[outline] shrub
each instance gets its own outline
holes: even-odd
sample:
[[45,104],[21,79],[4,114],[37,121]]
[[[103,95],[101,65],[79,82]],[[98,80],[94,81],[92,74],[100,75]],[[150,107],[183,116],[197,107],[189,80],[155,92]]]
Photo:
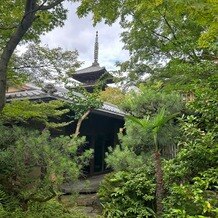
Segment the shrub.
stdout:
[[54,199],[51,200],[45,203],[34,202],[30,202],[29,207],[27,211],[23,211],[20,209],[14,210],[16,211],[11,212],[4,210],[4,208],[0,206],[0,217],[3,218],[40,218],[38,217],[49,218],[57,217],[60,218],[89,218],[77,208],[76,207],[71,210],[68,210],[61,204]]
[[119,145],[115,145],[117,146],[113,149],[110,147],[106,157],[106,160],[107,166],[111,167],[114,171],[124,171],[128,170],[130,171],[143,166],[145,162],[144,158],[148,158],[148,154],[147,157],[145,154],[141,155],[137,155],[133,150],[133,148],[131,148],[123,144]]
[[165,206],[165,217],[169,218],[174,217],[209,217],[214,218],[218,216],[218,193],[217,195],[218,187],[218,169],[212,168],[203,173],[199,176],[193,178],[192,183],[188,183],[177,185],[179,184],[175,184],[171,185],[170,190],[170,195],[166,199],[164,204]]
[[153,174],[149,168],[139,168],[134,171],[121,171],[112,173],[106,176],[100,186],[98,194],[103,207],[103,215],[110,218],[127,217],[138,217],[136,218],[145,217],[154,217],[154,207],[155,185],[154,180],[151,175]]
[[203,130],[199,128],[202,124],[200,119],[193,116],[188,116],[182,126],[182,130],[185,137],[180,143],[181,149],[175,158],[165,163],[165,183],[168,189],[168,195],[164,202],[165,210],[165,217],[206,217],[214,218],[218,216],[218,196],[217,192],[218,182],[218,161],[218,146],[215,133],[213,132],[214,127],[208,131]]
[[[28,210],[29,202],[33,201],[40,202],[45,202],[60,194],[60,187],[64,181],[69,180],[73,181],[77,180],[81,172],[82,167],[87,164],[91,155],[91,151],[85,151],[82,155],[77,155],[78,147],[84,143],[84,138],[73,138],[66,136],[62,136],[53,138],[48,130],[41,133],[38,131],[30,131],[24,128],[18,127],[9,128],[0,125],[0,131],[3,130],[7,133],[11,132],[11,138],[14,140],[4,140],[4,134],[2,138],[3,144],[0,143],[0,189],[8,196],[14,197],[18,203],[18,206],[23,208],[23,210]],[[0,202],[5,209],[10,204],[6,204],[8,198],[4,197]],[[10,206],[9,210],[13,211],[15,209]],[[10,134],[6,134],[7,137]]]

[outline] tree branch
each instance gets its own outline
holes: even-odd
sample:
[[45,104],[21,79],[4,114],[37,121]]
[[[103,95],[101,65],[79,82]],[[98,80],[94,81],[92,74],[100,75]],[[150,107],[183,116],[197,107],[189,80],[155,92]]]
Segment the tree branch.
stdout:
[[50,5],[44,5],[46,1],[42,4],[43,5],[38,6],[38,10],[45,11],[43,10],[48,10],[58,5],[64,1],[65,0],[58,0],[54,1],[55,2],[48,4]]
[[159,13],[163,18],[166,24],[170,30],[175,40],[177,40],[177,38],[175,34],[175,32],[170,24],[167,19],[165,15],[164,15],[158,10]]
[[12,67],[13,70],[28,69],[36,69],[45,68],[46,67],[47,68],[52,66],[46,65],[40,65],[36,66],[30,65],[26,65],[26,66]]
[[152,30],[152,34],[153,34],[160,37],[165,39],[169,41],[171,41],[169,40],[171,39],[166,36],[160,34],[155,31]]
[[79,133],[81,125],[83,121],[89,114],[91,110],[89,109],[88,111],[84,113],[82,117],[78,120],[75,133],[74,134],[75,138],[76,137],[78,136],[80,132]]
[[[175,43],[170,41],[172,40],[168,37],[158,33],[156,31],[152,30],[151,29],[151,34],[157,37],[160,37],[167,40],[168,41],[174,44],[174,45],[178,45]],[[132,15],[137,18],[137,19],[140,23],[142,26],[146,28],[146,26],[140,18],[141,17],[137,16],[132,10]],[[166,45],[162,42],[164,41],[159,41],[164,45]],[[159,11],[158,11],[161,15],[162,16],[163,16]]]

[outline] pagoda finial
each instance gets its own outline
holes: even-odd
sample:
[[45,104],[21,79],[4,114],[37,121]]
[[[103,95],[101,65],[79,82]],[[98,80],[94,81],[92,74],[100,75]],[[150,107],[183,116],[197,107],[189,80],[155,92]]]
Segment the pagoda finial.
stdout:
[[96,31],[96,35],[94,49],[94,60],[93,65],[99,65],[98,60],[98,52],[99,48],[98,41],[98,31]]

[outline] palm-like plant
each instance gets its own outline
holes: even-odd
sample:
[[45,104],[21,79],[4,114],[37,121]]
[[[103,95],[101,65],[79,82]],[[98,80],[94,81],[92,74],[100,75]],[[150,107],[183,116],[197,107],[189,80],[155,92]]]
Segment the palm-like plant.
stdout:
[[162,213],[163,209],[162,201],[163,199],[164,193],[163,172],[161,164],[161,155],[158,140],[158,135],[163,128],[172,118],[176,116],[176,114],[170,115],[168,115],[165,109],[166,108],[162,108],[158,114],[157,114],[153,117],[147,116],[142,119],[137,118],[132,116],[128,116],[127,119],[128,119],[142,127],[145,132],[148,133],[152,134],[153,142],[154,158],[155,166],[155,170],[156,184],[157,182],[156,189],[156,205],[157,213],[158,217],[160,217]]

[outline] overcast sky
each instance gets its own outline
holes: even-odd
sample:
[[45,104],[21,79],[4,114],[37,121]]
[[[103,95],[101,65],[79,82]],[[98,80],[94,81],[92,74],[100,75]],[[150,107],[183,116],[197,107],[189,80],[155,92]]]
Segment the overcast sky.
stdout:
[[98,31],[99,37],[99,62],[100,66],[104,66],[109,71],[115,69],[115,63],[118,61],[124,61],[128,59],[128,52],[122,49],[123,45],[121,41],[119,36],[121,32],[121,29],[118,22],[110,26],[106,25],[103,23],[98,24],[97,26],[93,27],[91,17],[91,15],[85,18],[78,19],[76,12],[76,4],[66,4],[69,10],[68,14],[68,18],[65,22],[65,25],[61,28],[57,28],[52,31],[41,37],[42,41],[42,44],[47,44],[51,48],[57,47],[61,47],[67,50],[72,50],[77,49],[79,53],[79,60],[83,61],[84,63],[81,68],[86,67],[91,65],[93,61],[95,36],[96,31]]

